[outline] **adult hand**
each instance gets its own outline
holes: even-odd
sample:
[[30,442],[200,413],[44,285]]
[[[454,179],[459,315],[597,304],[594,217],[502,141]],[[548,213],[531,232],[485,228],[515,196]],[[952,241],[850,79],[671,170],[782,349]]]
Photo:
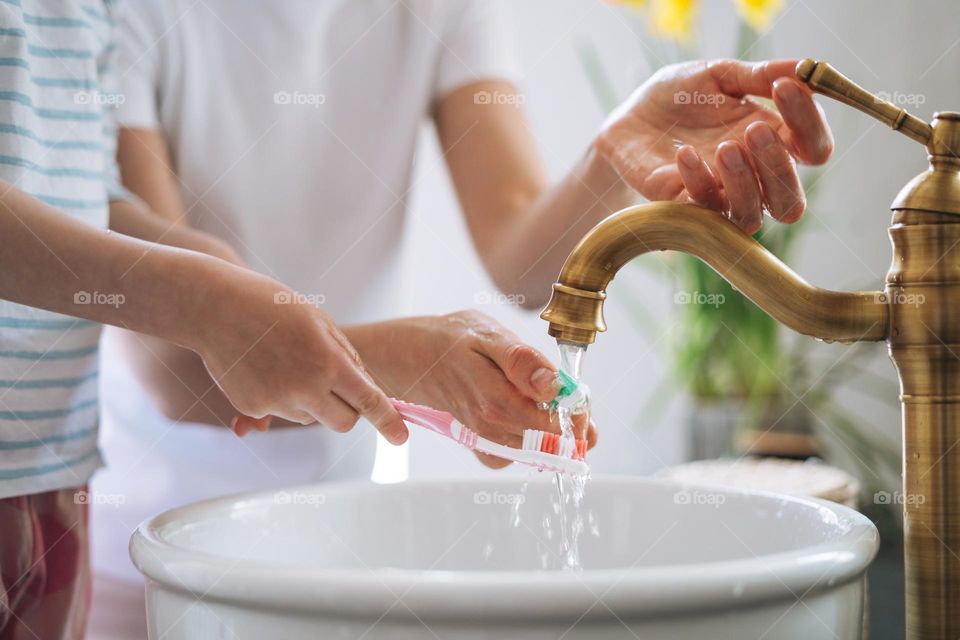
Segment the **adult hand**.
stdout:
[[[682,63],[663,67],[648,80],[607,121],[597,139],[596,148],[628,185],[650,200],[692,201],[725,214],[745,231],[752,234],[760,228],[764,209],[780,222],[793,222],[799,219],[807,205],[795,163],[822,164],[830,157],[834,142],[821,108],[814,101],[811,93],[795,76],[796,60],[753,62],[719,60]],[[777,109],[750,99],[750,95],[772,99]]]
[[[450,412],[461,422],[485,438],[517,448],[522,445],[522,434],[525,429],[538,429],[559,434],[560,428],[556,418],[538,407],[538,403],[551,401],[557,394],[556,369],[549,359],[490,317],[475,311],[463,311],[447,315],[409,318],[345,329],[378,380],[384,380],[384,387],[399,398]],[[591,447],[596,441],[596,428],[579,418],[574,425],[576,438],[587,438]],[[508,461],[480,454],[482,463],[496,468],[508,465]]]

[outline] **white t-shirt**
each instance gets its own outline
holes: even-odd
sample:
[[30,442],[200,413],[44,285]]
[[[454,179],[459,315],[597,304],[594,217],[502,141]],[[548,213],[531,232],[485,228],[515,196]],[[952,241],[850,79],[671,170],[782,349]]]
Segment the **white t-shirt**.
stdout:
[[[118,112],[122,126],[163,129],[181,185],[181,194],[191,225],[227,240],[257,269],[316,299],[339,324],[385,319],[399,311],[401,239],[419,129],[437,98],[460,86],[484,79],[516,77],[513,37],[501,3],[490,0],[204,0],[127,0],[117,58],[124,100]],[[105,496],[124,496],[94,506],[94,567],[99,572],[131,580],[139,578],[125,551],[132,529],[144,519],[175,505],[232,492],[314,481],[369,476],[375,439],[371,428],[362,424],[348,437],[316,427],[253,434],[241,440],[224,428],[167,422],[153,409],[108,340],[104,347],[103,380],[104,418],[102,446],[109,467],[95,477],[94,490]]]

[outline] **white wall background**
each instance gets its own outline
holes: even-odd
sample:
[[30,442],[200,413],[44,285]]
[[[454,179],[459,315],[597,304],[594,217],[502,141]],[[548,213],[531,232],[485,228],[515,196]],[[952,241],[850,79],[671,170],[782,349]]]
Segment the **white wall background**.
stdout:
[[[944,0],[916,3],[861,0],[788,0],[786,10],[758,48],[760,56],[823,58],[870,90],[922,95],[923,105],[908,107],[927,120],[937,110],[960,110],[960,28],[960,3]],[[598,0],[519,0],[512,3],[521,44],[526,108],[550,175],[560,177],[583,150],[604,117],[579,62],[577,47],[587,40],[596,47],[624,95],[649,73],[634,22],[624,19],[620,10]],[[837,151],[828,166],[812,225],[792,266],[816,285],[835,288],[879,288],[891,254],[886,234],[890,203],[902,185],[926,166],[921,147],[854,111],[821,99],[836,133]],[[671,284],[639,269],[627,269],[613,285],[606,308],[609,329],[587,353],[585,375],[594,393],[594,413],[602,437],[591,458],[595,471],[607,473],[646,473],[684,459],[689,441],[684,428],[685,400],[676,402],[656,421],[644,420],[643,407],[658,380],[667,373],[664,352],[634,325],[622,291],[628,288],[644,292],[650,308],[668,327],[673,305]],[[477,292],[494,291],[472,250],[431,131],[425,131],[420,154],[409,241],[409,291],[409,313],[438,313],[474,306]],[[466,453],[453,449],[435,437],[415,433],[411,448],[411,476],[482,473],[482,468]],[[732,1],[706,2],[698,37],[705,56],[732,56],[736,30]],[[537,315],[504,306],[479,306],[551,356],[556,350]],[[847,402],[880,437],[899,438],[898,411],[852,395]],[[880,344],[872,368],[893,380],[894,372]],[[829,364],[843,357],[845,346],[823,346],[822,359]]]

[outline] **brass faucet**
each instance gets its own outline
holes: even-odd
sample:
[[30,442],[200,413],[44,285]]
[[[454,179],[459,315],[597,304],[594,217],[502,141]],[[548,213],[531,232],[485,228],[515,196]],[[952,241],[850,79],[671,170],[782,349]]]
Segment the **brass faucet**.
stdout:
[[619,269],[634,257],[655,250],[679,250],[700,258],[771,316],[800,333],[830,341],[886,341],[901,382],[903,445],[903,494],[907,637],[913,640],[960,639],[960,286],[960,112],[939,112],[929,124],[861,88],[823,62],[806,59],[797,65],[797,77],[813,90],[858,109],[927,147],[929,168],[906,185],[892,203],[893,218],[889,233],[893,248],[892,262],[883,291],[843,293],[812,287],[758,243],[718,214],[691,204],[659,202],[631,207],[604,219],[583,238],[566,260],[551,298],[541,317],[549,322],[549,334],[559,340],[590,345],[606,327],[602,310],[606,287]]

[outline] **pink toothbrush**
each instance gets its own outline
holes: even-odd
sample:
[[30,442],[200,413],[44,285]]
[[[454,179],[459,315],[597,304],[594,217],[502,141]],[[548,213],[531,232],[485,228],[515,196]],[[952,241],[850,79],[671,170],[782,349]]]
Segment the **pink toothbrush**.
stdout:
[[457,420],[449,413],[428,407],[393,399],[392,403],[405,421],[430,429],[453,440],[470,449],[531,466],[539,469],[574,475],[588,475],[589,467],[584,460],[587,444],[585,440],[564,439],[560,435],[532,429],[524,430],[522,450],[490,441],[480,436]]

